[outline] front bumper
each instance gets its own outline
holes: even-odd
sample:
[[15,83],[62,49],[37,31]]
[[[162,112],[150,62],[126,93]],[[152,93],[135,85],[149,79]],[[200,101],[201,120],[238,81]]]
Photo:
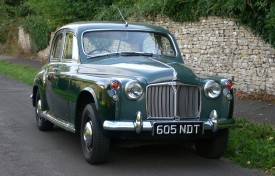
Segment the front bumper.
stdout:
[[[129,121],[111,121],[107,120],[103,122],[103,127],[105,130],[116,131],[135,131],[139,134],[143,131],[152,131],[153,129],[153,125],[155,121],[142,121],[141,113],[139,111],[137,114],[136,120],[135,122]],[[204,130],[212,130],[212,132],[217,132],[219,128],[220,129],[228,128],[236,126],[235,125],[235,121],[234,119],[218,120],[218,116],[216,111],[214,110],[213,110],[210,115],[209,119],[207,121],[203,122],[204,126]],[[175,122],[183,122],[187,122],[185,121],[177,121]],[[168,123],[172,121],[164,121]]]

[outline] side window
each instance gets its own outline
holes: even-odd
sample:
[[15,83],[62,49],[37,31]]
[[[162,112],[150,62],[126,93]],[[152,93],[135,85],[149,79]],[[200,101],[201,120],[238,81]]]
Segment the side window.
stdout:
[[70,60],[72,59],[77,60],[78,58],[78,50],[76,37],[71,33],[67,33],[66,36],[65,40],[64,57],[65,60]]
[[170,42],[168,38],[164,37],[161,37],[161,38],[162,54],[168,56],[175,56],[175,51],[174,51]]
[[151,35],[146,37],[143,42],[143,52],[147,52],[149,53],[153,52],[153,53],[162,55],[166,56],[170,56],[175,57],[176,55],[175,51],[171,42],[168,37],[162,35],[156,34],[151,34]]
[[61,58],[62,46],[62,36],[64,35],[60,34],[59,34],[56,39],[53,47],[52,59],[55,60],[59,60],[60,56]]

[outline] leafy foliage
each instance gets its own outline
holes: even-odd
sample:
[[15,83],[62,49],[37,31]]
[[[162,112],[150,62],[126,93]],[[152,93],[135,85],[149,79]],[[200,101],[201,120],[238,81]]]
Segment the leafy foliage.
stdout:
[[94,20],[117,21],[122,21],[122,19],[117,8],[119,8],[126,19],[130,21],[138,21],[142,18],[147,17],[153,18],[159,15],[167,16],[175,21],[183,22],[186,21],[197,21],[201,17],[206,17],[211,15],[235,18],[237,22],[248,26],[257,34],[261,35],[263,39],[270,43],[275,47],[275,0],[53,0],[49,1],[33,0],[2,0],[0,3],[0,9],[2,13],[0,17],[0,42],[5,42],[7,38],[6,33],[9,28],[9,24],[12,23],[14,18],[27,18],[24,27],[26,29],[30,32],[36,34],[29,34],[33,37],[34,47],[36,51],[48,45],[48,41],[44,39],[37,44],[39,36],[36,30],[31,30],[31,27],[36,26],[27,21],[40,22],[39,20],[34,20],[34,18],[39,18],[47,24],[48,28],[43,27],[39,23],[41,33],[48,33],[54,30],[61,25],[72,22]]
[[36,15],[41,15],[47,19],[48,20],[51,27],[55,28],[63,24],[71,22],[87,20],[91,20],[97,13],[99,7],[104,7],[112,4],[112,0],[90,0],[86,1],[82,0],[53,0],[49,1],[33,0],[27,0],[26,3],[31,10],[35,12]]
[[12,24],[17,22],[15,18],[19,15],[18,7],[22,4],[21,3],[24,1],[22,0],[13,1],[11,0],[4,0],[0,1],[0,9],[1,13],[0,18],[0,43],[5,43],[7,40],[9,35],[11,35],[11,33],[15,31],[11,30],[10,31],[11,27],[15,26]]
[[201,17],[206,17],[211,15],[229,17],[235,18],[237,22],[248,26],[257,34],[261,35],[263,39],[270,43],[275,47],[275,1],[269,0],[160,0],[139,0],[135,1],[129,0],[120,0],[112,4],[109,8],[103,7],[99,7],[99,10],[93,19],[102,20],[122,20],[116,8],[119,7],[124,15],[132,20],[138,21],[140,17],[154,17],[159,14],[162,15],[167,16],[175,21],[181,22],[188,21],[197,21]]
[[44,17],[38,16],[29,16],[23,20],[21,24],[25,30],[29,33],[32,41],[31,44],[31,49],[35,52],[37,52],[47,47],[49,43],[50,39],[50,28],[47,22]]

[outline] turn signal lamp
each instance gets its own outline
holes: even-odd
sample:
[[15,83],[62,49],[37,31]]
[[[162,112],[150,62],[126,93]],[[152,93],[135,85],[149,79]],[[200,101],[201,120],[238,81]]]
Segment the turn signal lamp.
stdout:
[[111,82],[111,89],[116,90],[118,90],[120,88],[120,84],[119,81],[115,80]]
[[231,90],[233,86],[233,82],[230,80],[228,80],[225,84],[226,88],[229,90]]

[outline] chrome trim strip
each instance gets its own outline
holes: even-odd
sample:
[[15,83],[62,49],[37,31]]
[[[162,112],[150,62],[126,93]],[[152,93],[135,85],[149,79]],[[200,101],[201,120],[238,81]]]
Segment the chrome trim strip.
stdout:
[[173,116],[177,119],[179,119],[179,117],[177,117],[177,112],[178,106],[177,104],[178,100],[177,102],[178,98],[177,96],[178,96],[177,94],[178,88],[180,86],[176,85],[176,86],[172,86],[172,87],[174,94],[174,112]]
[[76,132],[75,125],[71,123],[65,121],[61,119],[59,119],[50,114],[46,111],[43,111],[41,114],[42,117],[50,121],[56,125],[66,130],[74,133]]
[[177,85],[187,86],[200,87],[198,85],[186,84],[176,81],[172,81],[170,82],[166,82],[160,83],[150,84],[146,87],[152,86],[167,85],[171,85],[172,87],[172,85],[176,86]]

